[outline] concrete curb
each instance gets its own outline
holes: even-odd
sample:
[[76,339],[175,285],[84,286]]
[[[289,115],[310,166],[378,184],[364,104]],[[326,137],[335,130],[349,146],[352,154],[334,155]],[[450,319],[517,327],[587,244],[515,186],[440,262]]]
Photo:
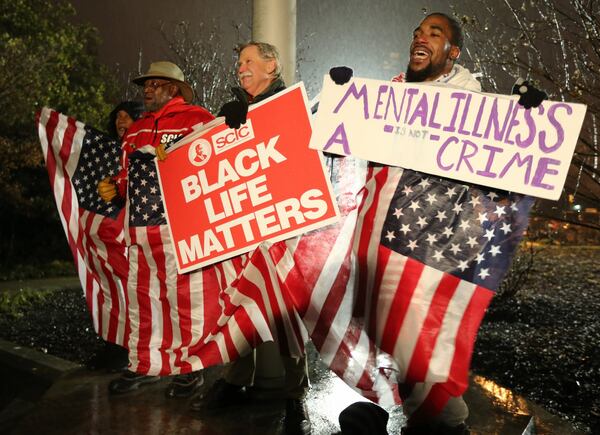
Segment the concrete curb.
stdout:
[[60,358],[52,355],[46,354],[36,350],[0,339],[0,364],[25,374],[32,375],[46,382],[51,383],[68,372],[81,368],[81,365]]

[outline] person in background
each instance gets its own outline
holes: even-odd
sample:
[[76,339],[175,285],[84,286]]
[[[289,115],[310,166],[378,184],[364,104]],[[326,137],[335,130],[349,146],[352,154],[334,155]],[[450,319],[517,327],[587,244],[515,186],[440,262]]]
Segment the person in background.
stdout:
[[107,131],[110,136],[121,141],[129,127],[142,116],[144,109],[142,102],[130,101],[122,101],[113,109],[109,115],[107,126]]

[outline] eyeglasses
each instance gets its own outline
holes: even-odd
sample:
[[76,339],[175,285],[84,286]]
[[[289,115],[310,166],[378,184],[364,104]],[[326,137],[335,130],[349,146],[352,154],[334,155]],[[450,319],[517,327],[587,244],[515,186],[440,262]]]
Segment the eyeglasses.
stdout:
[[173,82],[169,81],[149,80],[146,80],[143,85],[143,89],[152,88],[150,89],[155,90],[158,88],[172,83]]

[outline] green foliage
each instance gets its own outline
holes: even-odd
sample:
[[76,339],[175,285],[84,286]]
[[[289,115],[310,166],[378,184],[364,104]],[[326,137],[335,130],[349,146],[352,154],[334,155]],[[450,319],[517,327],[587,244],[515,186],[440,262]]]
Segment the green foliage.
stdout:
[[24,310],[39,302],[43,302],[46,298],[52,294],[52,290],[26,289],[21,289],[21,290],[13,292],[6,291],[0,292],[0,314],[5,315],[9,315],[13,317],[22,317]]
[[[99,39],[96,29],[88,25],[74,24],[74,8],[64,0],[0,0],[0,106],[4,109],[0,118],[0,262],[5,264],[41,254],[53,255],[57,250],[66,253],[64,241],[49,240],[46,235],[60,230],[35,126],[35,114],[44,106],[49,106],[89,124],[100,126],[111,108],[110,102],[117,89],[116,81],[97,60],[96,55]],[[55,242],[62,244],[59,248],[54,247]]]

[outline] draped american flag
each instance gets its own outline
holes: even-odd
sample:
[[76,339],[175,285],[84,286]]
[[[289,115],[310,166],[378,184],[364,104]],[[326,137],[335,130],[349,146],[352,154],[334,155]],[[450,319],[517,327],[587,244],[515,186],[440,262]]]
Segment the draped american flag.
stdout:
[[96,330],[104,339],[129,347],[130,370],[146,374],[165,375],[184,373],[233,360],[265,341],[277,340],[283,354],[297,356],[303,353],[306,335],[290,299],[282,293],[273,262],[266,254],[267,246],[261,246],[253,253],[236,257],[192,273],[178,275],[169,232],[166,225],[152,147],[144,147],[130,155],[128,197],[123,211],[122,204],[104,203],[97,193],[98,181],[119,171],[120,145],[102,133],[53,110],[44,108],[38,118],[39,135],[60,216],[72,251]]
[[[355,183],[362,168],[350,159],[338,159],[335,185],[344,219],[339,225],[286,242],[288,262],[280,265],[289,292],[294,295],[308,331],[323,360],[345,381],[368,398],[386,404],[402,401],[416,415],[432,415],[441,410],[450,396],[461,396],[468,384],[468,370],[477,329],[494,292],[510,264],[510,260],[527,225],[527,216],[533,201],[530,197],[483,190],[393,167],[369,167],[364,187],[359,193]],[[359,200],[358,208],[351,198]]]
[[127,213],[129,226],[128,235],[130,266],[128,285],[129,318],[132,325],[129,344],[131,369],[143,373],[162,375],[187,372],[233,360],[262,342],[276,339],[283,354],[302,355],[305,336],[292,303],[282,293],[272,260],[266,255],[267,245],[261,246],[253,253],[242,255],[191,273],[181,274],[177,272],[175,254],[166,222],[154,159],[154,150],[150,145],[137,150],[129,156]]
[[122,345],[127,339],[124,287],[127,274],[127,264],[123,230],[123,215],[119,204],[107,204],[99,198],[95,188],[100,180],[115,173],[119,165],[120,145],[96,130],[48,108],[44,108],[38,115],[38,132],[52,187],[59,213],[75,262],[79,277],[96,331],[105,339]]

